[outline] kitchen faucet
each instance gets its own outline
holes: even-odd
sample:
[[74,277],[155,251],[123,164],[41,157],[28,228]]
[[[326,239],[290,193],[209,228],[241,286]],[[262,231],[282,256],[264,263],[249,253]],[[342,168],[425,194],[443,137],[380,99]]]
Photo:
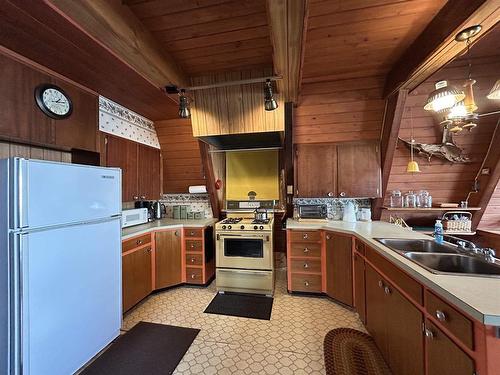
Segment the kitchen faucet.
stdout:
[[448,238],[454,242],[450,242],[457,245],[459,250],[468,254],[481,256],[487,261],[491,263],[495,263],[496,259],[496,251],[491,248],[483,248],[476,246],[473,242],[453,236],[444,234],[443,237],[449,243]]

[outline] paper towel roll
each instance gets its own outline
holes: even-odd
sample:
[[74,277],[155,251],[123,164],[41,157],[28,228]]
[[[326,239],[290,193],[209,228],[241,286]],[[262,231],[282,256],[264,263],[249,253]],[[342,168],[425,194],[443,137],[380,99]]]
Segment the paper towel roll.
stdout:
[[207,189],[205,185],[199,185],[195,186],[189,186],[189,193],[193,194],[206,193],[207,193]]

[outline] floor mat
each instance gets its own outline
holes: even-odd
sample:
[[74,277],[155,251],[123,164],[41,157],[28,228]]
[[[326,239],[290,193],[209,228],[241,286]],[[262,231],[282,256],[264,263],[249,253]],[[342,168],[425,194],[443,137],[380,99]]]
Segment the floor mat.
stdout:
[[226,292],[225,294],[218,293],[204,311],[206,313],[241,317],[264,320],[270,320],[274,298],[260,295],[239,294]]
[[124,375],[151,374],[172,374],[175,369],[196,337],[200,330],[145,322],[141,321],[129,331],[120,337],[101,355],[80,373],[84,375],[113,375],[117,374]]

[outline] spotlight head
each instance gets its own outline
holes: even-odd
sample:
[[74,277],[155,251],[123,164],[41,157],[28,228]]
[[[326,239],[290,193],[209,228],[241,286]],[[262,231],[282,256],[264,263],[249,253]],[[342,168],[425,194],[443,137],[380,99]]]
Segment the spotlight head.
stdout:
[[185,90],[181,88],[179,95],[179,111],[178,113],[180,118],[189,119],[191,115],[189,107],[189,103],[188,99],[185,95]]
[[272,83],[270,79],[267,79],[265,83],[264,90],[264,99],[265,109],[266,111],[270,111],[274,110],[278,108],[278,104],[276,100],[274,98],[272,88]]

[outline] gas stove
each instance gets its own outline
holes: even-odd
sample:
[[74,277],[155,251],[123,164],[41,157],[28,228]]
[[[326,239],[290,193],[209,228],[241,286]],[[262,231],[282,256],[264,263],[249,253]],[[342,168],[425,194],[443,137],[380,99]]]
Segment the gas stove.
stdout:
[[272,231],[273,227],[273,219],[258,220],[251,218],[239,218],[228,218],[217,223],[216,224],[216,231],[220,232],[223,231]]

